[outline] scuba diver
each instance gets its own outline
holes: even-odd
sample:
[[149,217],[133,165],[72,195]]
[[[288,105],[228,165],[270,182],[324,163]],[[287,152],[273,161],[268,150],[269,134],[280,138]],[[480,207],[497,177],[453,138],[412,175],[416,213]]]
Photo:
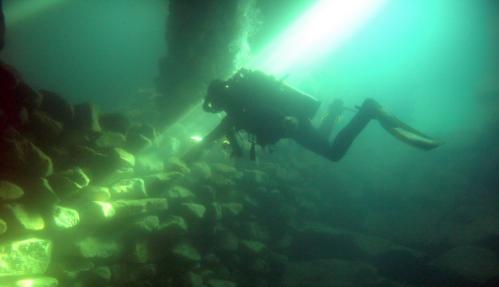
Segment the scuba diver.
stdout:
[[322,118],[319,128],[315,128],[312,124],[312,119],[318,110],[320,103],[315,99],[285,84],[281,81],[259,71],[242,69],[226,81],[218,80],[211,81],[202,107],[206,112],[215,113],[225,112],[226,116],[216,128],[207,135],[199,146],[190,151],[184,156],[184,160],[189,160],[199,154],[203,149],[216,140],[225,136],[231,144],[233,156],[242,156],[242,151],[237,135],[239,131],[247,132],[251,145],[251,158],[255,160],[255,144],[265,147],[271,145],[284,138],[290,138],[307,149],[331,161],[338,161],[343,157],[357,136],[371,120],[377,120],[383,128],[398,139],[410,145],[423,150],[430,150],[438,147],[440,143],[404,123],[386,111],[374,99],[366,99],[351,120],[336,136],[331,144],[327,141],[338,118],[345,108],[341,100],[335,100],[329,106],[327,115]]

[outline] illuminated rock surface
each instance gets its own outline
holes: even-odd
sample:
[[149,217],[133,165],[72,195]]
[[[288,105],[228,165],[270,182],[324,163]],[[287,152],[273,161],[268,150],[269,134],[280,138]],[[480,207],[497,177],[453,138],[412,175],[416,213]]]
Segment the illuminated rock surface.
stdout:
[[46,277],[42,277],[38,278],[29,278],[20,280],[16,282],[15,287],[55,287],[59,286],[59,282],[56,278]]
[[45,227],[45,222],[43,218],[39,212],[35,211],[24,205],[20,204],[12,204],[7,207],[9,208],[20,225],[26,229],[36,231],[43,230]]
[[53,212],[53,219],[56,226],[60,228],[70,228],[75,226],[79,224],[80,221],[79,212],[73,209],[60,206],[55,206]]
[[10,200],[14,200],[19,198],[23,196],[24,192],[22,188],[15,184],[8,181],[0,180],[0,200],[6,201]]
[[113,199],[136,199],[145,198],[148,196],[146,192],[145,187],[144,180],[140,178],[134,178],[130,179],[124,179],[119,181],[113,185],[110,189],[111,194]]
[[103,240],[93,237],[88,237],[83,239],[76,243],[80,253],[83,258],[108,258],[117,256],[121,252],[121,248],[118,243],[108,240]]
[[201,256],[197,250],[191,244],[187,243],[183,242],[185,243],[180,243],[173,248],[172,253],[182,262],[191,263],[195,263],[200,261],[201,260]]
[[0,270],[0,277],[11,276],[36,275],[43,274],[47,269],[51,260],[52,242],[47,240],[32,238],[30,239],[15,241],[0,246]]

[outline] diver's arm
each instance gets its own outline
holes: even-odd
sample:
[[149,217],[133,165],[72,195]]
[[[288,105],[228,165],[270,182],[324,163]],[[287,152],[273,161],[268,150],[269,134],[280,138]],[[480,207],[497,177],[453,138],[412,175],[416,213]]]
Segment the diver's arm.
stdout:
[[233,128],[229,128],[229,129],[226,135],[227,135],[227,139],[229,140],[231,149],[232,149],[231,157],[238,158],[242,157],[243,153],[242,149],[237,138],[235,130]]
[[228,133],[233,126],[231,122],[228,117],[225,117],[207,136],[203,138],[203,139],[200,143],[189,150],[183,155],[182,160],[187,163],[192,161],[196,159],[201,156],[204,150],[215,141],[219,139]]

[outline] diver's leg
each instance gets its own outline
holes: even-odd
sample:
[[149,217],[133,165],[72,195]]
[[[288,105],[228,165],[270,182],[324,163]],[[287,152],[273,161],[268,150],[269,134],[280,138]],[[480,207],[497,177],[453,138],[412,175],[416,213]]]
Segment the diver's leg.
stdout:
[[343,101],[339,99],[334,99],[329,105],[325,115],[321,120],[318,129],[319,133],[327,139],[329,139],[340,117],[344,110]]
[[355,116],[351,120],[338,134],[335,138],[331,147],[328,143],[326,138],[320,134],[320,132],[313,127],[309,121],[302,121],[297,129],[291,136],[296,142],[308,149],[333,161],[338,161],[343,157],[355,139],[365,127],[371,119],[377,119],[386,130],[399,139],[413,146],[427,150],[437,147],[440,144],[429,137],[412,128],[384,110],[377,102],[371,99],[366,99]]
[[441,144],[427,136],[404,123],[386,111],[375,101],[371,99],[366,99],[357,113],[347,126],[342,129],[336,137],[333,143],[332,148],[333,156],[339,160],[346,152],[355,139],[372,118],[378,120],[382,127],[398,139],[408,144],[421,149],[430,150],[439,146]]
[[328,159],[335,161],[336,160],[334,156],[332,156],[330,144],[328,143],[327,138],[322,135],[318,130],[314,128],[309,120],[302,120],[297,127],[289,136],[299,144],[309,150]]
[[338,133],[334,140],[332,144],[331,151],[331,157],[336,161],[341,159],[345,154],[355,139],[365,127],[369,122],[369,121],[375,117],[377,107],[375,102],[367,98],[362,105],[359,110],[346,126]]

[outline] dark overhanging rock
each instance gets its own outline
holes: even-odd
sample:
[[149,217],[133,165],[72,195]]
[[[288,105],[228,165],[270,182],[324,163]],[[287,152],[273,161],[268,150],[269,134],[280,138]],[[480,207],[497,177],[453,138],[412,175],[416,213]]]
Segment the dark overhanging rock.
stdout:
[[242,31],[238,21],[239,13],[238,7],[242,1],[224,0],[190,1],[174,0],[170,2],[167,29],[168,55],[160,62],[160,74],[157,80],[158,91],[163,95],[157,99],[161,118],[157,120],[161,126],[169,126],[194,105],[200,101],[209,82],[215,78],[223,78],[229,75],[233,67],[233,60],[239,49],[234,49],[230,46]]

